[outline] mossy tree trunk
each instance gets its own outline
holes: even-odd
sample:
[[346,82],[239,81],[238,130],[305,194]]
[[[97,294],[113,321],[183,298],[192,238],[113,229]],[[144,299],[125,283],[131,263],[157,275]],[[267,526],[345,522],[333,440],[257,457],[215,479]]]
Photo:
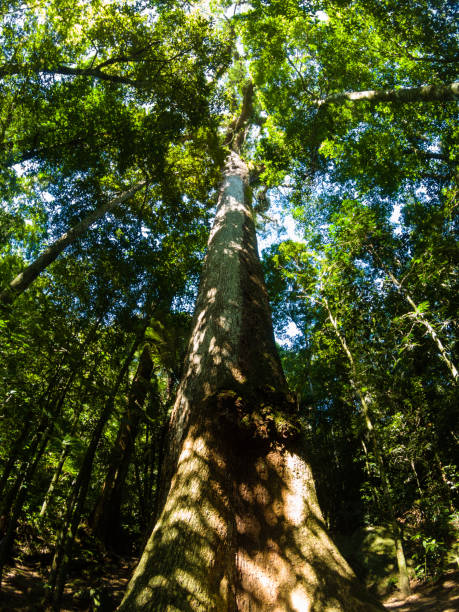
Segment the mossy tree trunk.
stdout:
[[296,407],[290,398],[275,345],[268,301],[258,254],[252,212],[247,196],[247,167],[236,151],[232,151],[227,160],[216,218],[209,241],[184,372],[170,423],[159,517],[119,609],[123,612],[147,610],[202,611],[331,611],[368,612],[381,609],[367,594],[326,533],[310,470],[304,458],[296,418]]

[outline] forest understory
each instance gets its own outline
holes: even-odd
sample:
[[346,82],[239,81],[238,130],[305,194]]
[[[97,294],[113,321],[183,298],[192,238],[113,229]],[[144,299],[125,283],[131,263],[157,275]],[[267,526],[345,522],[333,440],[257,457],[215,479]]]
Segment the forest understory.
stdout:
[[[90,559],[78,559],[69,571],[69,576],[62,601],[61,612],[113,612],[120,603],[131,575],[138,562],[138,557],[126,557],[110,555],[93,549]],[[5,570],[0,597],[0,612],[42,612],[45,592],[46,568],[51,556],[51,552],[31,552],[30,545],[25,542],[19,542],[16,562]],[[441,576],[427,581],[411,580],[412,595],[405,597],[395,590],[381,599],[387,610],[398,612],[457,612],[459,608],[459,570],[450,569]]]

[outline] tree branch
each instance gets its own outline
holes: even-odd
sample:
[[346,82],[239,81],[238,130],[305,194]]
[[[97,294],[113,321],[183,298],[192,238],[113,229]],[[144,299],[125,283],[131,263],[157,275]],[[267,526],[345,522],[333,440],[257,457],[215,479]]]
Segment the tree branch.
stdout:
[[130,189],[120,194],[89,213],[78,223],[58,238],[42,252],[42,254],[38,257],[18,275],[14,278],[4,290],[0,292],[0,308],[8,307],[14,300],[28,288],[44,269],[58,257],[64,250],[68,246],[81,236],[94,223],[102,217],[109,211],[130,198],[137,192],[147,185],[147,181],[142,181]]
[[448,163],[450,160],[448,156],[442,153],[427,151],[414,147],[413,147],[402,150],[404,154],[413,154],[419,157],[422,157],[428,159],[433,159],[442,161]]
[[[127,77],[116,75],[112,75],[101,71],[100,67],[92,68],[85,68],[69,67],[61,65],[54,68],[37,68],[33,70],[37,73],[41,73],[51,75],[80,76],[86,76],[109,82],[127,85],[140,88],[145,88],[151,84],[147,81],[134,80]],[[0,80],[6,76],[11,76],[20,74],[25,71],[28,71],[27,67],[15,64],[0,66]]]
[[243,100],[241,110],[239,116],[234,119],[229,126],[224,141],[224,145],[229,147],[237,152],[239,152],[240,147],[244,141],[245,137],[245,128],[252,112],[253,104],[254,84],[252,80],[250,80],[243,89]]
[[347,102],[357,102],[368,101],[374,103],[385,102],[389,102],[402,104],[416,102],[445,102],[459,100],[459,82],[454,82],[448,84],[428,85],[410,88],[372,90],[352,92],[348,92],[333,94],[323,99],[314,101],[315,105],[319,107],[330,104],[343,104]]

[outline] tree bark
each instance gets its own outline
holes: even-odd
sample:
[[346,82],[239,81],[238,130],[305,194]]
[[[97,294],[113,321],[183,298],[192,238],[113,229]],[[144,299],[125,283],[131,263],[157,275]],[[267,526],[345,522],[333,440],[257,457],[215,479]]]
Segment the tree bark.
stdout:
[[159,518],[121,604],[119,611],[259,611],[328,610],[366,612],[382,609],[365,591],[326,533],[317,500],[311,472],[302,454],[300,441],[295,434],[295,404],[290,398],[275,345],[267,296],[258,255],[251,208],[247,198],[247,167],[234,150],[227,159],[215,222],[210,236],[184,372],[170,423]]
[[459,81],[447,84],[427,85],[419,87],[360,91],[354,92],[348,92],[333,94],[323,99],[315,101],[315,105],[319,107],[330,104],[343,104],[347,102],[357,103],[367,101],[372,103],[389,102],[399,104],[423,102],[440,102],[457,101],[459,98]]
[[63,234],[54,242],[34,261],[10,282],[9,286],[0,292],[0,306],[8,306],[32,284],[33,282],[65,249],[82,235],[95,222],[116,206],[130,198],[138,191],[146,185],[145,181],[138,184],[129,190],[112,199],[90,213],[76,225],[67,232]]

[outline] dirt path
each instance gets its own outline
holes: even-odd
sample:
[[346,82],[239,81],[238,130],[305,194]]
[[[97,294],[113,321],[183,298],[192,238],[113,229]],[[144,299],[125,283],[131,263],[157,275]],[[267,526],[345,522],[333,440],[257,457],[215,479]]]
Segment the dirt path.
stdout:
[[459,612],[459,571],[451,571],[446,574],[436,583],[432,585],[419,585],[413,589],[413,594],[406,599],[401,600],[396,597],[392,597],[384,602],[386,609],[398,612]]

